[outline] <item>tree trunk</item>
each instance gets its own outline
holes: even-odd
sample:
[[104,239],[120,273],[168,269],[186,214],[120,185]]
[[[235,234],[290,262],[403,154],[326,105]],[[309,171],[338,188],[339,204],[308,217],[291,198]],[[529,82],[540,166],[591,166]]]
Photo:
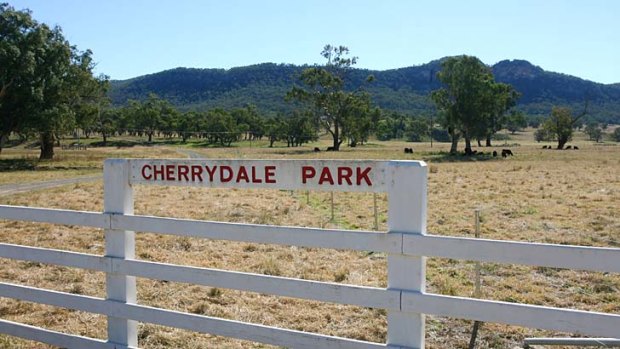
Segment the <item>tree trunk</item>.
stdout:
[[0,155],[5,145],[7,140],[8,140],[8,134],[2,133],[0,133]]
[[491,141],[491,135],[487,135],[486,138],[486,147],[490,147],[492,146]]
[[152,142],[152,138],[153,134],[152,132],[148,132],[148,143],[151,143]]
[[568,137],[560,137],[558,140],[558,144],[557,149],[560,150],[564,149],[565,144],[568,142]]
[[54,153],[54,137],[52,132],[44,132],[40,134],[40,147],[41,151],[39,160],[49,160],[53,159]]
[[449,133],[451,137],[451,143],[450,154],[454,154],[453,155],[457,153],[457,149],[459,137],[455,130],[451,128],[449,128]]
[[335,151],[339,151],[340,146],[339,137],[339,127],[338,123],[335,123],[334,131],[333,136],[333,150]]
[[471,147],[471,140],[470,138],[466,133],[465,138],[465,153],[466,155],[470,155],[473,153]]
[[103,142],[103,146],[106,146],[107,144],[107,134],[106,132],[102,132]]

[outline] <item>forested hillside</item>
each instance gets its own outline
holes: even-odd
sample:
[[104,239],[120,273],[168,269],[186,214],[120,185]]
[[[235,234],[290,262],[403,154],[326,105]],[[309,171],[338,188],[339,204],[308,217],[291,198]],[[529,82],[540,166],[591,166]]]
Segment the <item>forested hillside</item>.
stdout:
[[[122,81],[113,81],[110,95],[115,105],[124,105],[128,99],[145,100],[149,93],[154,93],[183,110],[204,110],[220,107],[226,109],[238,108],[251,104],[255,105],[262,114],[273,115],[290,112],[292,106],[284,100],[284,96],[298,80],[299,75],[306,66],[266,63],[229,69],[206,69],[178,68]],[[518,107],[528,114],[548,115],[553,105],[564,105],[578,109],[583,107],[584,99],[589,99],[591,117],[601,122],[620,123],[620,84],[605,85],[563,74],[546,71],[523,60],[504,60],[491,67],[497,81],[510,84],[522,94]],[[383,71],[374,71],[359,69],[352,70],[348,80],[350,86],[363,86],[371,95],[374,103],[383,109],[412,114],[434,113],[434,106],[429,97],[429,92],[441,87],[436,78],[442,60],[435,60],[423,65]],[[370,84],[363,83],[369,74],[374,75],[375,81]]]

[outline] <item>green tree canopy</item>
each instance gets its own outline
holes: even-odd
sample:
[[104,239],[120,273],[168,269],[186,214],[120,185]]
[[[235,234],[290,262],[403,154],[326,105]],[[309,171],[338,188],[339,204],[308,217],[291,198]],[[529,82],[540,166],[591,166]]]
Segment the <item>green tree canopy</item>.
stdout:
[[76,125],[76,115],[85,109],[85,103],[91,103],[94,98],[102,95],[99,89],[101,85],[92,75],[93,64],[91,51],[80,52],[65,39],[59,26],[51,28],[34,20],[29,10],[17,11],[5,3],[0,3],[0,85],[0,146],[5,138],[12,132],[34,133],[40,137],[41,150],[40,159],[51,159],[54,154],[53,149],[55,137]]
[[[370,99],[367,93],[360,88],[354,91],[345,91],[345,82],[347,74],[352,66],[356,64],[358,57],[348,57],[349,51],[348,47],[326,45],[320,55],[327,59],[325,67],[313,67],[303,70],[300,79],[304,86],[296,86],[287,93],[287,99],[305,102],[311,105],[311,110],[320,124],[332,137],[334,150],[339,150],[340,146],[347,137],[353,140],[351,144],[357,144],[364,136],[359,123],[365,123],[366,117],[371,110]],[[372,81],[371,76],[366,81]]]
[[432,92],[431,97],[442,114],[442,119],[452,138],[451,153],[456,153],[458,140],[461,136],[465,139],[465,153],[472,154],[471,141],[474,137],[478,139],[486,138],[489,146],[491,135],[503,127],[505,121],[503,117],[504,113],[516,104],[518,93],[509,85],[495,82],[491,70],[476,57],[463,55],[449,58],[442,62],[442,69],[437,75],[444,87]]
[[558,142],[557,149],[563,149],[566,143],[572,139],[574,125],[584,116],[587,114],[587,101],[584,110],[581,114],[574,116],[569,108],[565,107],[553,107],[550,117],[543,123],[542,127],[546,133],[553,136]]

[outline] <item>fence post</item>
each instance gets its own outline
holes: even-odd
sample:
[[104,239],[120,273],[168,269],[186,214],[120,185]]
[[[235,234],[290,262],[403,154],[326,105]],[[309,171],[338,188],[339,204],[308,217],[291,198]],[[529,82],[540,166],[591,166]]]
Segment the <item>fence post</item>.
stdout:
[[[426,234],[427,188],[427,164],[420,161],[392,161],[388,167],[388,233],[421,234]],[[388,254],[388,289],[396,289],[417,292],[425,292],[426,256],[406,256],[402,254]],[[387,332],[387,344],[397,346],[420,349],[424,349],[425,343],[425,318],[424,314],[399,311],[388,311],[387,318],[388,325]]]
[[[132,215],[134,209],[133,190],[129,183],[129,176],[130,170],[128,161],[121,159],[109,159],[104,162],[104,212],[128,215]],[[133,231],[105,229],[105,252],[107,257],[126,259],[133,259],[135,255],[135,235]],[[111,300],[128,303],[136,303],[136,282],[135,277],[113,273],[106,273],[106,284],[107,300]],[[113,317],[108,317],[107,321],[108,331],[108,341],[119,345],[119,348],[137,347],[137,321]]]

